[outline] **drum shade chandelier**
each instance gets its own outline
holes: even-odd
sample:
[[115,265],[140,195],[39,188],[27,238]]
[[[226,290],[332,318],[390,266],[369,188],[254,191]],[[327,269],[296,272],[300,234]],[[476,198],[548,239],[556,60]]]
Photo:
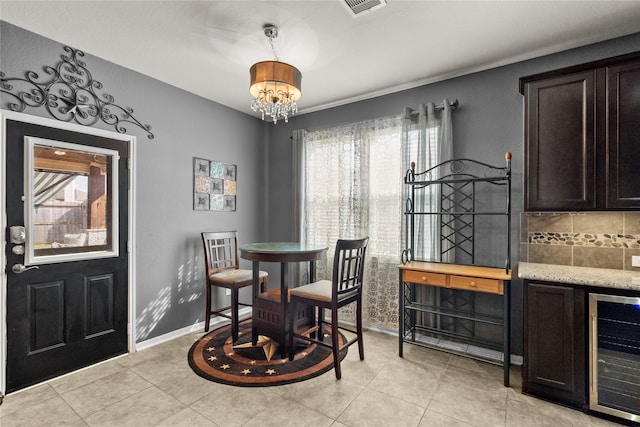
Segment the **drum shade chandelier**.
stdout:
[[253,111],[260,111],[263,121],[267,115],[276,123],[279,118],[287,122],[289,117],[297,113],[297,101],[301,96],[301,73],[296,67],[280,61],[273,45],[273,41],[278,35],[278,27],[268,24],[263,27],[265,35],[269,40],[275,60],[258,62],[250,68],[250,93],[254,98],[250,106]]

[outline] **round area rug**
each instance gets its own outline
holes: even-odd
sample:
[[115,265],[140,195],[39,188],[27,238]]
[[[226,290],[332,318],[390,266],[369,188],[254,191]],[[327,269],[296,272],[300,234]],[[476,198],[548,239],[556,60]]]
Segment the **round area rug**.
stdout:
[[[204,335],[189,349],[188,362],[194,372],[205,379],[230,385],[250,387],[275,386],[301,381],[315,377],[333,369],[333,358],[331,349],[314,344],[306,345],[299,343],[296,349],[294,360],[289,361],[288,357],[282,358],[276,343],[264,336],[260,336],[256,347],[252,346],[251,337],[251,320],[240,323],[239,338],[235,344],[231,342],[231,330],[230,325],[219,328]],[[325,339],[330,341],[330,328],[325,325]],[[347,355],[346,347],[340,354],[341,361]],[[340,344],[345,343],[345,337],[340,333]]]

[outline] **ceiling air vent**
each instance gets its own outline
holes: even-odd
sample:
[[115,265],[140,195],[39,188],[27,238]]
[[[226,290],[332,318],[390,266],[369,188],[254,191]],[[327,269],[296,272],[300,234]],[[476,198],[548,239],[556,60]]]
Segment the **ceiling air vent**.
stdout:
[[362,16],[366,12],[370,12],[381,7],[386,6],[386,0],[339,0],[344,4],[354,17]]

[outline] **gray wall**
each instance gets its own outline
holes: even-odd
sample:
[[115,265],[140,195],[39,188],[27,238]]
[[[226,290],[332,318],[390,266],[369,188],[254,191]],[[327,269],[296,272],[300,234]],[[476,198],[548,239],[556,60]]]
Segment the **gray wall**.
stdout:
[[[288,124],[280,122],[275,126],[87,54],[85,59],[96,80],[101,81],[119,104],[133,107],[137,118],[153,127],[155,139],[149,142],[140,130],[130,127],[129,134],[138,135],[137,178],[137,307],[139,342],[197,323],[203,319],[204,299],[203,265],[199,236],[202,230],[239,229],[241,243],[259,240],[291,240],[292,182],[291,134],[294,129],[316,129],[388,115],[401,113],[405,106],[415,107],[424,101],[440,103],[443,98],[458,99],[461,105],[454,113],[455,156],[473,158],[490,163],[501,164],[505,150],[513,153],[513,187],[512,266],[518,262],[519,214],[522,210],[523,164],[523,100],[518,91],[518,79],[523,76],[598,59],[640,50],[640,33],[622,38],[420,87],[373,99],[291,118]],[[196,212],[192,210],[192,160],[194,156],[238,164],[238,200],[236,213]],[[26,70],[41,71],[43,65],[56,64],[62,51],[61,44],[0,21],[0,69],[9,77],[22,76]],[[513,353],[522,354],[522,300],[521,283],[516,280],[513,287]],[[44,110],[30,110],[25,113],[48,117]],[[0,107],[6,109],[6,99],[2,98]]]
[[[138,342],[198,323],[204,319],[204,264],[200,231],[238,229],[241,244],[265,239],[265,217],[259,214],[267,203],[268,187],[264,160],[267,145],[266,134],[267,123],[96,57],[86,52],[84,59],[95,80],[102,82],[106,91],[115,97],[115,104],[135,108],[134,117],[151,126],[156,139],[148,140],[143,131],[133,126],[128,127],[128,133],[137,136],[136,182],[136,234],[137,284],[136,303]],[[23,77],[26,71],[36,71],[43,77],[42,66],[57,64],[63,51],[63,45],[0,20],[0,69],[8,77]],[[193,211],[193,156],[237,164],[238,186],[237,212]],[[27,109],[24,113],[51,118],[45,109]],[[0,108],[8,109],[6,95],[0,99]],[[94,126],[113,131],[110,126],[99,123]]]
[[[439,104],[444,98],[459,99],[460,106],[453,114],[454,157],[467,157],[493,164],[502,165],[505,151],[511,151],[513,155],[512,206],[512,266],[517,266],[519,254],[520,213],[523,208],[523,97],[518,93],[520,77],[640,50],[640,33],[629,36],[560,53],[468,75],[376,98],[322,111],[293,117],[288,122],[269,127],[269,210],[272,214],[269,219],[269,238],[275,240],[289,240],[292,234],[291,199],[290,183],[292,178],[291,136],[294,129],[312,130],[389,115],[400,114],[405,106],[416,108],[420,103],[433,102]],[[512,303],[512,353],[522,354],[522,282],[516,279],[513,284]],[[304,108],[304,78],[300,105]],[[500,300],[490,299],[488,304],[501,304]],[[486,311],[492,312],[494,307],[486,307]]]

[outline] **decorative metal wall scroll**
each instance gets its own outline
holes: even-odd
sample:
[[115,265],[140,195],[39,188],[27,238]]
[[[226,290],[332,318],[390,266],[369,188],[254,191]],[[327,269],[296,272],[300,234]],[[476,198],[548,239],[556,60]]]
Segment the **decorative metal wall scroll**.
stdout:
[[236,177],[237,169],[236,165],[202,159],[200,158],[194,158],[194,210],[227,211],[236,211]]
[[93,78],[84,61],[80,59],[85,55],[83,51],[63,46],[68,55],[62,54],[61,61],[54,66],[44,66],[43,70],[50,77],[41,80],[40,76],[34,71],[25,71],[25,78],[12,77],[7,79],[4,73],[0,72],[0,91],[12,97],[16,102],[9,102],[9,108],[14,111],[21,112],[28,107],[45,107],[52,117],[58,120],[68,122],[73,121],[81,125],[90,126],[101,120],[106,124],[114,126],[115,130],[120,133],[127,133],[127,123],[142,128],[146,132],[149,139],[155,138],[149,125],[141,123],[132,114],[134,110],[130,107],[123,107],[116,104],[113,96],[103,91],[103,84]]

